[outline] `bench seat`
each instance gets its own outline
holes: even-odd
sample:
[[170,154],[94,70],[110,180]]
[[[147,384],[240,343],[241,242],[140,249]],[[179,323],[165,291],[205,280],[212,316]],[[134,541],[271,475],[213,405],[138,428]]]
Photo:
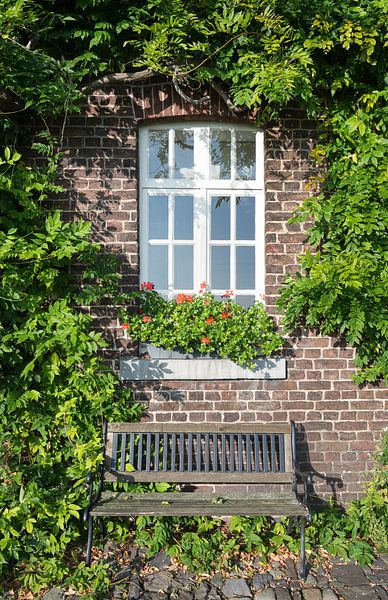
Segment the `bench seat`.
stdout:
[[279,517],[284,516],[307,516],[308,512],[307,508],[299,502],[293,493],[280,493],[220,494],[203,494],[190,492],[162,493],[153,492],[149,493],[137,493],[113,492],[102,492],[100,500],[94,505],[90,512],[90,516],[114,516],[121,517],[147,515],[156,516],[212,516],[217,517],[238,515],[243,516],[255,516],[259,515]]

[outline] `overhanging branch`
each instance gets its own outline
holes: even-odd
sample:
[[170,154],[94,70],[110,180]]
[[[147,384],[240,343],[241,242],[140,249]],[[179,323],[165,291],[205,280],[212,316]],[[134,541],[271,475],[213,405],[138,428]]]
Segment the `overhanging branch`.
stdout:
[[82,88],[81,91],[85,93],[96,89],[102,86],[109,84],[119,84],[129,83],[153,77],[157,74],[146,68],[145,70],[133,73],[114,73],[110,74],[91,82]]

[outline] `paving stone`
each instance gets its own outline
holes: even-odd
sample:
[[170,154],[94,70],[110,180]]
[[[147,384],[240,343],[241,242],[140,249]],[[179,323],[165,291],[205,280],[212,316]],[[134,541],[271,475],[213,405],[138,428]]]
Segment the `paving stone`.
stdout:
[[286,558],[285,562],[287,569],[288,574],[291,579],[298,579],[298,573],[297,573],[294,561],[290,558],[288,558],[290,557]]
[[149,592],[145,592],[143,596],[142,595],[142,600],[168,600],[169,597],[167,593],[161,593]]
[[276,591],[276,600],[291,600],[290,592],[287,589],[283,588],[278,588]]
[[258,591],[264,589],[273,579],[271,575],[267,573],[258,573],[253,576],[253,577],[251,581],[251,584],[253,591]]
[[172,592],[175,592],[180,589],[185,590],[190,590],[195,586],[194,580],[194,576],[188,573],[182,572],[183,573],[178,573],[171,583]]
[[381,554],[380,557],[381,561],[383,561],[383,564],[384,562],[386,568],[388,568],[388,553],[383,553],[385,554]]
[[166,594],[170,591],[173,578],[173,574],[167,571],[161,571],[155,574],[147,575],[144,579],[144,588],[145,592],[152,593],[166,593]]
[[274,581],[274,586],[275,584],[276,589],[281,588],[289,588],[289,584],[288,580],[284,579],[282,579]]
[[163,568],[171,565],[171,558],[165,552],[161,551],[148,560],[148,562],[149,566],[154,567],[159,569],[163,569]]
[[[175,595],[174,598],[176,598],[176,600],[193,600],[193,593],[187,590],[181,590],[176,597]],[[171,599],[173,597],[172,593],[171,595]]]
[[292,600],[302,600],[302,596],[301,592],[297,591],[294,591],[292,594]]
[[308,589],[303,589],[302,593],[303,597],[304,600],[322,600],[322,595],[321,590],[312,588],[306,588]]
[[44,596],[44,600],[64,600],[66,591],[60,588],[53,588],[47,592]]
[[212,578],[210,581],[211,585],[217,588],[221,588],[223,585],[225,580],[221,573],[216,573]]
[[322,591],[322,600],[337,600],[338,597],[332,589],[329,588]]
[[379,569],[384,570],[386,570],[388,565],[386,561],[388,561],[388,556],[387,554],[383,554],[375,560],[371,566],[373,570]]
[[273,578],[274,579],[283,579],[285,574],[284,571],[283,571],[276,567],[277,568],[272,568],[269,572]]
[[248,585],[246,579],[240,578],[242,579],[227,579],[225,583],[222,588],[222,593],[226,599],[233,598],[252,598],[252,594]]
[[268,588],[263,590],[256,592],[254,596],[254,600],[276,600],[276,598],[275,591],[271,589]]
[[196,590],[194,595],[195,599],[196,600],[206,600],[207,596],[208,593],[210,589],[210,585],[205,582],[200,584],[200,585]]
[[126,589],[128,596],[128,600],[138,600],[142,591],[140,579],[136,577],[131,581],[130,582],[126,588]]
[[373,587],[367,585],[365,586],[354,586],[343,588],[341,588],[340,592],[342,597],[346,600],[366,600],[364,599],[370,600],[379,599]]
[[221,600],[221,596],[220,595],[217,591],[216,589],[212,588],[209,592],[206,600]]
[[316,577],[310,572],[311,573],[308,573],[307,577],[304,583],[304,586],[308,588],[311,588],[318,587],[318,585]]
[[325,573],[324,568],[320,567],[316,570],[315,575],[317,582],[317,584],[320,589],[327,589],[329,586],[329,581],[327,576]]
[[376,594],[379,599],[380,600],[387,600],[388,598],[388,594],[386,590],[382,587],[380,586],[376,586],[375,591]]
[[345,565],[339,565],[334,567],[332,571],[332,576],[335,581],[343,585],[348,586],[362,586],[368,583],[364,573],[361,567],[352,563]]

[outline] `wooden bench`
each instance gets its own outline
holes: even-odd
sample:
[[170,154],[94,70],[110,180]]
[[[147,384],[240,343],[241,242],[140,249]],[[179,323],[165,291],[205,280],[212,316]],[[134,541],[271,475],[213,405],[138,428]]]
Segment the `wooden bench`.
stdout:
[[[88,477],[89,491],[89,504],[84,513],[84,518],[88,526],[86,565],[90,564],[94,517],[136,517],[141,515],[164,516],[209,516],[218,517],[235,515],[246,516],[268,515],[274,517],[289,516],[300,521],[301,553],[301,574],[304,578],[306,573],[305,548],[305,532],[306,520],[312,519],[308,495],[308,478],[305,479],[303,498],[298,497],[296,481],[296,445],[294,424],[194,424],[106,423],[104,428],[103,461],[96,479],[91,473]],[[228,486],[228,493],[202,493],[188,491],[161,493],[153,492],[139,493],[103,491],[104,482],[164,482],[189,485],[208,484],[223,484]],[[245,493],[241,491],[241,484],[264,484],[264,491]],[[272,486],[272,491],[265,491],[265,485]],[[99,483],[94,494],[94,482]]]

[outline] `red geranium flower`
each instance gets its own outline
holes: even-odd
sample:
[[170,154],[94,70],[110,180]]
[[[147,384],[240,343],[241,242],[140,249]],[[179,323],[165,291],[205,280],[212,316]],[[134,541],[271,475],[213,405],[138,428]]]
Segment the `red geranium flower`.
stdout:
[[146,317],[145,315],[142,319],[142,322],[147,323],[152,321],[152,318],[151,317],[146,315]]
[[176,304],[181,304],[185,302],[186,300],[187,299],[185,294],[183,293],[178,293],[176,299]]
[[142,284],[141,282],[140,288],[141,290],[152,291],[154,288],[154,284],[151,282],[143,282]]
[[131,326],[127,323],[123,323],[122,326],[123,329],[129,329],[130,327]]
[[231,290],[226,290],[222,297],[230,297],[234,295],[233,291]]
[[221,315],[221,318],[225,319],[227,318],[231,318],[232,316],[233,315],[227,312],[223,312]]
[[205,322],[207,325],[211,325],[214,321],[214,318],[212,317],[210,317],[206,319]]
[[210,340],[208,337],[205,336],[201,338],[201,342],[204,344],[208,344],[206,345],[210,344],[211,341]]

